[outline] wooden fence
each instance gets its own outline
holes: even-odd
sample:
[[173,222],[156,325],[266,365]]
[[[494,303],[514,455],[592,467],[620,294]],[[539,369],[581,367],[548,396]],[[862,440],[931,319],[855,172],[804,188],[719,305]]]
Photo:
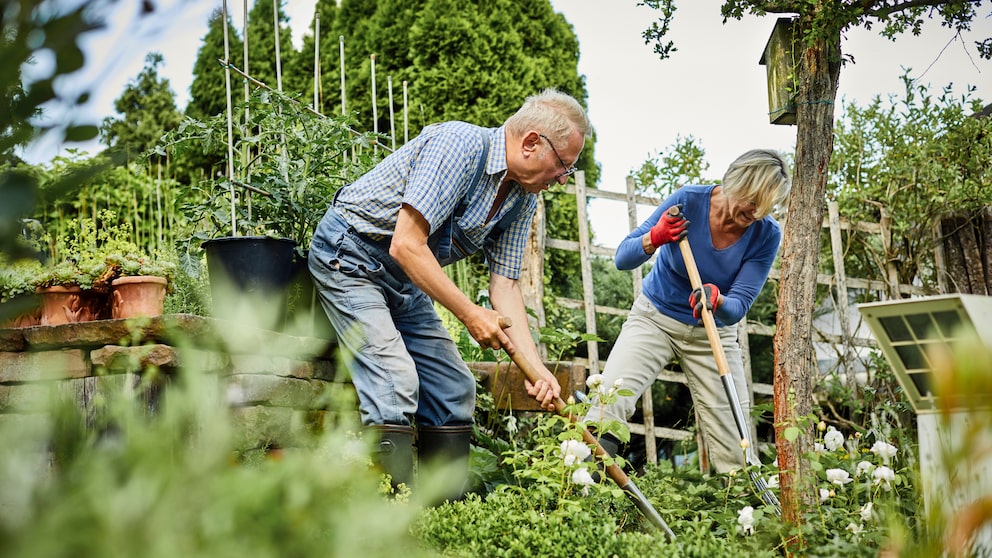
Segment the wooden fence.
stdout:
[[[616,247],[595,245],[590,240],[587,203],[592,197],[626,204],[629,230],[641,224],[636,212],[639,205],[654,207],[663,202],[661,198],[635,194],[634,180],[628,177],[624,193],[586,187],[584,171],[574,174],[574,184],[569,184],[565,192],[575,195],[578,209],[579,242],[546,237],[543,215],[539,213],[532,239],[539,242],[532,253],[539,255],[528,261],[537,266],[536,271],[527,271],[522,279],[524,290],[536,291],[525,294],[529,307],[537,307],[537,325],[544,328],[544,312],[540,302],[543,298],[540,269],[544,248],[571,251],[580,253],[583,300],[557,298],[555,302],[560,306],[582,311],[585,317],[586,333],[597,335],[596,314],[626,316],[630,310],[595,304],[591,257],[614,258]],[[871,280],[847,277],[844,268],[842,230],[849,230],[881,236],[883,244],[887,247],[888,223],[884,213],[881,223],[850,223],[842,219],[835,202],[829,202],[823,227],[829,231],[834,274],[819,274],[816,282],[833,288],[836,293],[848,293],[850,289],[877,291],[882,299],[896,296],[929,294],[922,287],[897,284],[895,270],[889,261],[886,271],[887,281]],[[857,358],[855,349],[875,347],[874,338],[858,335],[861,324],[851,323],[852,308],[848,296],[835,296],[833,304],[841,333],[817,331],[815,342],[830,344],[840,350],[839,365],[850,378]],[[640,399],[644,423],[630,425],[631,434],[645,435],[645,448],[648,461],[654,463],[657,458],[657,439],[682,440],[693,438],[693,432],[655,424],[651,394],[649,389]],[[772,385],[752,382],[752,372],[748,348],[750,335],[774,336],[775,326],[748,321],[745,317],[738,325],[748,387],[755,402],[755,394],[767,398],[773,395]],[[585,367],[587,375],[602,370],[598,342],[587,341],[588,359],[576,359]],[[657,381],[686,384],[684,375],[667,369],[658,371]],[[642,277],[641,268],[630,271],[634,297],[640,293]],[[779,277],[779,269],[773,269],[769,278],[776,281]]]

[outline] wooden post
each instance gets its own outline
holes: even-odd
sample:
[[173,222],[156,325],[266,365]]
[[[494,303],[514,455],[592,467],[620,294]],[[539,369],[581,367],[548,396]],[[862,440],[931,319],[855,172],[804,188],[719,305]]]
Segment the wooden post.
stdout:
[[834,308],[838,319],[844,346],[842,361],[846,382],[849,388],[856,391],[857,384],[852,365],[854,357],[853,352],[853,346],[851,342],[850,311],[845,267],[844,262],[844,252],[841,231],[838,205],[836,201],[828,201],[828,216],[834,272],[834,282],[836,295]]
[[[537,209],[532,222],[525,253],[519,283],[525,307],[533,310],[536,317],[528,316],[528,324],[530,328],[538,330],[546,326],[546,317],[543,305],[544,290],[543,285],[543,274],[546,231],[546,225],[545,206],[543,198],[539,196]],[[543,343],[538,343],[538,352],[543,361],[547,359],[547,346]]]
[[[641,395],[641,403],[644,429],[646,462],[653,464],[657,463],[657,442],[655,434],[655,427],[653,410],[652,385]],[[636,204],[636,185],[633,177],[629,175],[626,179],[626,199],[628,223],[628,229],[632,231],[639,225]],[[641,293],[643,274],[640,266],[632,270],[633,291],[634,299]]]
[[277,89],[279,92],[283,92],[282,81],[280,45],[279,5],[279,0],[274,0],[273,5],[274,30],[275,46]]
[[408,89],[407,80],[403,80],[402,84],[403,88],[403,119],[404,139],[404,143],[409,141],[408,109]]
[[[580,171],[575,174],[577,213],[582,281],[583,287],[583,296],[586,324],[586,333],[596,336],[597,332],[593,279],[591,268],[591,245],[587,211],[587,200],[585,192],[585,174]],[[594,341],[587,341],[590,374],[599,373],[600,369],[598,350],[598,344]]]

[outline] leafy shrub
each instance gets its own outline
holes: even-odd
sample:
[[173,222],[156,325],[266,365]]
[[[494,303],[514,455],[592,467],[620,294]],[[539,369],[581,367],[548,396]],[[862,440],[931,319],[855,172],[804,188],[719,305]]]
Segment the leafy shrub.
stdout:
[[235,429],[225,405],[219,404],[209,384],[216,379],[189,374],[166,388],[161,405],[152,417],[125,390],[100,392],[88,417],[73,404],[61,407],[52,421],[0,420],[0,441],[5,449],[0,454],[0,556],[42,558],[59,556],[230,557],[395,556],[400,548],[406,557],[426,556],[408,529],[417,512],[416,506],[383,498],[367,463],[367,450],[341,425],[277,455],[251,459],[236,452]]

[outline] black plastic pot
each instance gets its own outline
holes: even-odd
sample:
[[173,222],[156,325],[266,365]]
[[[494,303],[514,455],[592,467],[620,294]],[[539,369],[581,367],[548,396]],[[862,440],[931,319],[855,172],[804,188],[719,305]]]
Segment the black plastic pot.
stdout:
[[202,246],[206,252],[214,317],[249,324],[261,329],[279,330],[285,320],[288,290],[294,274],[294,250],[296,243],[292,239],[261,236],[219,237],[205,242]]

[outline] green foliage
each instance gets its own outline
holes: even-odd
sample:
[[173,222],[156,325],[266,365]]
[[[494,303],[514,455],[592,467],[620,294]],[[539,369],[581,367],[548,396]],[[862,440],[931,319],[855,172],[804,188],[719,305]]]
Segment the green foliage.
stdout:
[[142,154],[155,147],[164,133],[175,128],[181,120],[181,115],[176,108],[174,92],[170,88],[168,80],[158,76],[158,68],[164,62],[160,53],[149,53],[146,57],[144,68],[137,78],[128,84],[121,95],[115,101],[115,109],[123,118],[106,117],[101,128],[101,140],[109,147],[124,151],[133,157]]
[[[248,15],[247,33],[249,74],[254,78],[275,90],[298,93],[305,78],[298,70],[290,71],[288,62],[295,58],[295,51],[292,42],[292,30],[288,23],[288,17],[282,7],[283,2],[278,0],[254,0]],[[278,39],[278,60],[277,57],[277,41],[275,25],[276,16],[279,22]],[[238,81],[232,75],[232,85]]]
[[[0,156],[5,160],[12,156],[14,148],[24,145],[34,139],[83,141],[96,137],[96,127],[88,123],[81,123],[72,118],[67,122],[40,125],[32,119],[39,114],[42,105],[50,104],[69,109],[86,102],[88,93],[70,97],[57,91],[55,85],[59,78],[82,68],[85,60],[84,54],[78,42],[81,37],[99,28],[101,24],[94,16],[94,8],[106,4],[98,1],[89,1],[61,10],[41,10],[29,2],[3,2],[2,34],[0,38],[0,57],[4,62],[0,71],[0,145]],[[39,52],[53,56],[54,69],[45,75],[35,72],[27,76],[21,71],[32,64]]]
[[[190,100],[185,109],[186,116],[199,120],[205,120],[213,116],[224,114],[227,108],[227,96],[224,69],[217,61],[225,59],[224,42],[224,24],[223,11],[219,7],[211,14],[208,24],[208,30],[202,41],[192,70],[193,78],[190,87]],[[244,70],[243,42],[229,19],[227,25],[229,50],[231,63]],[[242,81],[231,77],[232,95],[235,99],[242,98],[241,87]],[[266,53],[266,59],[270,59],[272,53]]]
[[678,136],[674,144],[661,152],[649,157],[633,175],[636,181],[636,190],[638,194],[654,195],[664,198],[682,186],[688,184],[718,183],[719,181],[704,179],[703,174],[709,169],[709,165],[705,160],[705,150],[692,135],[685,138]]
[[427,556],[408,530],[418,511],[415,506],[380,497],[377,477],[368,466],[368,449],[344,426],[304,439],[303,445],[266,457],[238,452],[238,429],[226,404],[218,404],[212,378],[188,371],[167,386],[152,415],[129,390],[105,389],[114,382],[104,382],[88,416],[73,405],[56,407],[51,421],[0,421],[0,440],[6,449],[0,456],[0,497],[6,504],[0,514],[0,554],[7,557],[103,556],[188,557],[244,556],[271,557],[295,556],[394,557],[399,548],[410,557]]
[[[245,108],[250,115],[249,123],[239,122],[235,134],[238,139],[237,151],[246,157],[237,160],[236,177],[235,192],[234,216],[239,234],[276,236],[293,239],[301,249],[308,247],[311,236],[337,189],[349,183],[372,167],[379,157],[372,148],[376,138],[371,134],[354,132],[351,118],[340,116],[329,117],[315,114],[287,95],[259,88],[252,94],[246,107],[239,105],[238,112]],[[211,180],[195,185],[193,193],[182,208],[194,228],[193,237],[200,240],[233,234],[231,185],[224,179],[217,181]],[[219,115],[204,121],[187,119],[174,132],[167,134],[160,150],[166,152],[215,154],[226,148],[227,116]]]
[[[892,231],[888,248],[878,236],[847,232],[845,266],[848,275],[885,281],[888,266],[894,266],[901,284],[920,284],[935,289],[937,280],[933,266],[935,245],[933,225],[940,217],[956,211],[972,213],[992,203],[992,192],[988,188],[992,175],[988,162],[992,157],[992,119],[971,116],[982,109],[982,101],[967,94],[958,99],[952,96],[948,87],[935,97],[904,74],[905,97],[885,102],[877,97],[864,109],[852,103],[836,126],[834,153],[831,160],[831,183],[841,214],[851,221],[877,222],[886,215]],[[829,252],[829,243],[822,248]]]
[[42,269],[41,262],[31,259],[25,259],[12,262],[0,257],[0,303],[9,301],[20,295],[33,293],[36,280]]
[[110,283],[118,277],[130,275],[153,275],[163,277],[171,281],[175,273],[176,263],[169,258],[144,252],[132,239],[132,233],[128,226],[117,221],[117,217],[111,210],[102,210],[97,219],[81,218],[77,229],[57,238],[52,244],[52,265],[46,267],[34,280],[37,287],[62,286],[73,286],[105,292],[110,289]]

